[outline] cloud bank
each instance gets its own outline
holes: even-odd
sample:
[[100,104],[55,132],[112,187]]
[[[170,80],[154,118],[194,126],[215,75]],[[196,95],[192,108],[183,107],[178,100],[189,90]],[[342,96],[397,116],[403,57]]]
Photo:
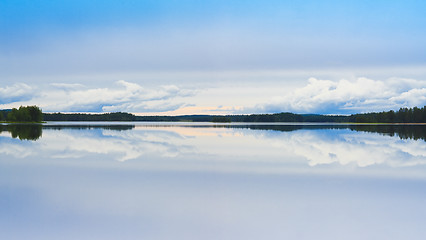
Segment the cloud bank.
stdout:
[[[154,87],[146,88],[137,83],[121,80],[110,86],[100,87],[90,87],[81,84],[53,83],[46,85],[30,85],[23,83],[16,83],[10,86],[0,87],[0,108],[18,107],[22,105],[38,105],[46,112],[124,112],[162,114],[171,115],[178,114],[184,110],[184,114],[238,114],[287,112],[302,113],[333,114],[345,114],[397,110],[402,107],[421,107],[426,105],[426,81],[400,78],[393,78],[385,80],[376,80],[368,78],[359,78],[352,80],[343,79],[336,81],[310,78],[305,86],[297,88],[293,87],[286,89],[275,84],[257,89],[253,92],[248,88],[233,88],[226,84],[205,87],[196,86],[184,88],[173,85],[162,85]],[[279,88],[284,90],[270,91],[275,88]]]
[[366,78],[358,78],[354,81],[345,80],[335,81],[310,78],[306,86],[297,89],[280,97],[276,97],[267,103],[261,104],[255,107],[255,112],[283,112],[287,111],[301,113],[339,114],[378,111],[383,111],[403,107],[426,106],[426,82],[409,79],[393,78],[386,81],[374,80]]
[[40,87],[34,87],[24,84],[18,84],[8,87],[0,88],[0,107],[5,108],[16,107],[20,105],[39,105],[44,111],[51,112],[57,111],[78,112],[107,112],[118,111],[135,112],[168,111],[175,110],[186,104],[175,98],[193,96],[195,91],[187,89],[182,89],[174,85],[167,85],[152,89],[148,89],[143,87],[138,84],[120,80],[115,83],[115,86],[104,88],[89,88],[80,84],[72,84],[54,83],[42,88]]

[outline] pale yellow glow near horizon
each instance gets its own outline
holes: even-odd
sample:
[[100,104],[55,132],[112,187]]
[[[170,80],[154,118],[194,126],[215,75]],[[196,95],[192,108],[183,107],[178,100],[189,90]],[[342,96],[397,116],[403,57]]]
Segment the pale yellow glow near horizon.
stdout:
[[178,109],[173,111],[161,112],[151,112],[137,113],[133,113],[137,116],[169,116],[190,115],[227,115],[232,114],[233,111],[238,110],[243,108],[240,106],[237,107],[225,106],[218,108],[219,107],[199,106],[189,106],[187,107],[180,108]]

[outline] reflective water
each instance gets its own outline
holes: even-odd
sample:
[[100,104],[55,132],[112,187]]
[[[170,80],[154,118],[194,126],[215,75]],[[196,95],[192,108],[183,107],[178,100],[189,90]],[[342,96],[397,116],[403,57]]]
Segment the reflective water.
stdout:
[[426,234],[426,137],[426,126],[364,125],[278,125],[150,123],[49,123],[42,125],[3,125],[0,129],[0,239],[423,239]]

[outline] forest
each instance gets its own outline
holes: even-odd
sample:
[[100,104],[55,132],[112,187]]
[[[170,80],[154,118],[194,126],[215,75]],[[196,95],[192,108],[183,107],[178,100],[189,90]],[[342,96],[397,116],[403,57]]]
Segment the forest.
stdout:
[[0,110],[0,121],[15,122],[31,122],[52,121],[120,121],[171,122],[215,122],[219,123],[238,122],[314,122],[349,123],[426,123],[426,106],[421,108],[416,107],[412,108],[401,108],[397,111],[392,110],[388,111],[345,115],[331,115],[309,114],[296,114],[287,112],[283,113],[265,114],[235,115],[193,115],[171,116],[137,116],[130,113],[120,112],[97,114],[75,113],[43,113],[39,107],[35,106],[22,106],[17,109],[15,108],[8,110]]
[[196,122],[216,122],[220,123],[233,122],[324,122],[347,123],[426,123],[426,107],[419,108],[415,107],[413,108],[402,108],[397,111],[388,111],[346,115],[330,115],[308,114],[281,113],[269,114],[232,115],[193,115],[171,116],[137,116],[133,114],[120,112],[99,114],[89,114],[73,113],[69,114],[59,113],[44,113],[44,121],[146,121],[153,122],[164,121],[169,122],[173,121]]

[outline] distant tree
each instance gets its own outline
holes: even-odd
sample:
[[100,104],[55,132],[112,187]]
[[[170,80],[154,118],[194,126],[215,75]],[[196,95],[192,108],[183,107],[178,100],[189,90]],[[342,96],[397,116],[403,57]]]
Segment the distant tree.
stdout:
[[17,111],[19,111],[15,108],[13,108],[7,115],[7,120],[10,121],[17,121],[18,114]]
[[226,116],[216,116],[212,118],[212,122],[216,122],[221,123],[231,122],[231,118]]
[[425,107],[420,108],[416,107],[412,108],[401,108],[396,112],[392,111],[376,113],[372,113],[358,114],[351,115],[350,119],[354,119],[355,122],[372,123],[426,123],[426,116]]
[[390,110],[390,111],[386,113],[386,122],[389,123],[393,123],[395,120],[395,112],[392,110]]
[[421,109],[417,108],[419,107],[414,107],[412,113],[413,114],[412,119],[413,122],[418,123],[422,122],[422,113]]
[[[88,114],[74,113],[70,114],[52,113],[43,114],[45,121],[175,121],[198,122],[271,122],[339,122],[348,123],[352,122],[365,123],[426,123],[426,106],[421,108],[415,107],[411,109],[406,108],[402,108],[397,111],[377,112],[347,115],[331,115],[309,114],[280,113],[270,114],[233,115],[222,116],[218,115],[195,115],[173,116],[136,116],[132,114],[122,112],[98,114]],[[21,118],[20,114],[16,114],[16,108],[8,118],[12,119]],[[31,118],[34,119],[34,117],[31,113]],[[28,109],[30,113],[32,111]]]
[[36,122],[41,122],[43,119],[43,114],[40,108],[36,106],[28,106],[27,109],[28,110],[31,121]]
[[7,118],[8,121],[17,122],[41,122],[43,119],[43,115],[41,109],[36,106],[28,106],[26,107],[22,106],[18,109],[14,108],[8,113]]
[[426,122],[426,106],[424,106],[421,110],[422,113],[421,114],[422,118],[421,116],[422,122]]

